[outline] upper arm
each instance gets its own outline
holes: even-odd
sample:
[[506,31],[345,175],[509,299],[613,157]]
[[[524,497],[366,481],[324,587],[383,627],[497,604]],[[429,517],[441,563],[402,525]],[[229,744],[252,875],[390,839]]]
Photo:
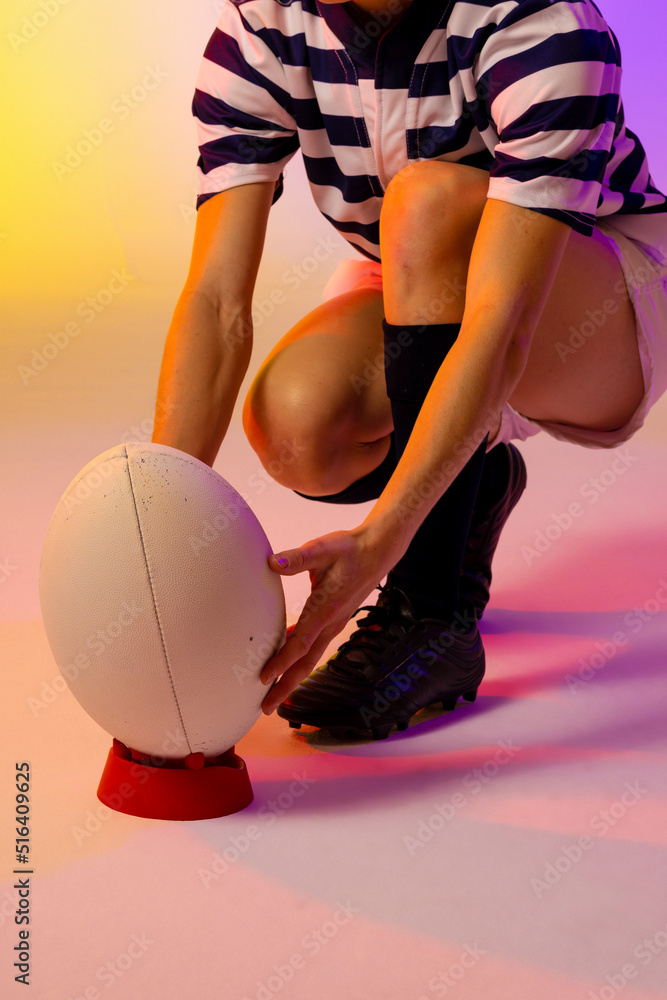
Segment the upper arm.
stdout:
[[489,197],[485,206],[473,247],[468,275],[463,325],[474,332],[480,325],[493,328],[497,347],[503,354],[510,347],[525,355],[551,290],[572,230],[568,225],[561,220]]
[[616,154],[626,149],[620,95],[621,65],[615,38],[594,5],[561,3],[552,6],[545,0],[515,6],[499,24],[485,45],[476,68],[476,86],[499,141],[495,144],[488,196],[557,218],[584,235],[591,235],[602,199],[608,162],[616,142]]
[[234,311],[250,306],[263,249],[269,212],[271,207],[275,186],[273,180],[237,186],[221,192],[205,201],[198,209],[190,266],[183,292],[200,292],[212,300],[221,314],[227,309]]
[[265,11],[250,11],[226,0],[201,60],[192,105],[198,139],[199,157],[197,163],[200,186],[197,198],[197,217],[191,263],[185,290],[204,292],[224,314],[249,310],[263,247],[269,210],[282,189],[282,171],[300,147],[285,67],[272,43],[270,28],[274,4]]

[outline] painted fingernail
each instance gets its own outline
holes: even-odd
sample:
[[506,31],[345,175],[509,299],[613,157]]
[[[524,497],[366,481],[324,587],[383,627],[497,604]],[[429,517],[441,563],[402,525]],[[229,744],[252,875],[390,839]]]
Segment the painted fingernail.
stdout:
[[283,568],[287,567],[288,563],[287,559],[280,557],[274,556],[274,558],[279,565]]

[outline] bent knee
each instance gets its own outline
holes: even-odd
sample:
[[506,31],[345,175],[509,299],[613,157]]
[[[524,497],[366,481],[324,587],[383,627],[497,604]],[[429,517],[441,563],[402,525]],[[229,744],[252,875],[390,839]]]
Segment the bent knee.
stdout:
[[313,497],[337,494],[376,468],[386,456],[389,446],[391,428],[376,428],[369,439],[360,441],[353,421],[340,414],[335,406],[322,410],[322,392],[317,399],[318,407],[314,406],[309,392],[318,386],[300,384],[293,386],[292,393],[268,390],[268,372],[257,377],[246,398],[243,413],[243,425],[247,438],[267,474],[282,486]]
[[412,230],[423,237],[424,233],[437,230],[436,222],[454,234],[459,231],[478,226],[488,193],[489,177],[488,171],[460,164],[437,160],[425,160],[407,165],[391,179],[384,195],[381,220],[385,233],[396,225],[403,232]]
[[242,419],[247,439],[269,475],[281,485],[305,493],[334,493],[337,478],[334,473],[337,465],[336,456],[341,435],[342,420],[334,399],[329,397],[324,387],[297,366],[289,370],[275,359],[261,369],[252,384],[245,401]]

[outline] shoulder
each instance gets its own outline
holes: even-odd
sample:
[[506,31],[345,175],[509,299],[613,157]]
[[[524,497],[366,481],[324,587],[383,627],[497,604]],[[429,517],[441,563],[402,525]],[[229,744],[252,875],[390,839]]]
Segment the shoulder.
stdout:
[[575,30],[588,29],[607,31],[609,26],[593,0],[499,0],[489,4],[487,9],[492,13],[494,21],[500,26],[505,26],[530,19],[536,26],[542,25],[554,34]]
[[251,9],[268,12],[273,11],[279,14],[280,10],[292,8],[302,8],[304,0],[223,0],[223,4],[230,5],[238,8],[245,7]]
[[[484,56],[492,55],[495,60],[507,55],[527,60],[536,59],[540,64],[554,60],[558,63],[587,61],[620,64],[620,50],[617,40],[606,21],[592,0],[499,0],[474,9],[478,22],[470,33],[478,39],[478,52]],[[470,5],[455,3],[454,12],[459,5],[462,11]]]
[[218,25],[235,25],[234,31],[261,38],[272,50],[282,39],[300,37],[304,31],[304,19],[307,14],[317,13],[316,0],[222,0]]
[[222,0],[223,14],[225,8],[230,9],[236,8],[238,16],[249,24],[260,24],[280,29],[284,26],[294,26],[303,22],[304,15],[308,13],[319,17],[315,0]]

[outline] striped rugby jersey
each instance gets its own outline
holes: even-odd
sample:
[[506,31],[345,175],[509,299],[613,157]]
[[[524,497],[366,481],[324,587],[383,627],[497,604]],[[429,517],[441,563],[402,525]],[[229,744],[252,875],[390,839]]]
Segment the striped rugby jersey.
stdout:
[[472,165],[490,171],[489,197],[554,216],[584,235],[591,235],[597,217],[615,215],[614,225],[631,237],[658,246],[667,259],[667,198],[653,185],[642,143],[625,125],[620,93],[621,61],[618,41],[591,0],[414,0],[395,27],[383,32],[381,15],[368,15],[351,5],[318,4],[316,0],[224,0],[219,20],[202,57],[192,104],[199,144],[197,209],[214,194],[251,181],[275,181],[274,203],[282,192],[284,167],[300,148],[315,204],[341,235],[365,256],[380,261],[379,220],[384,190],[393,176],[411,161],[438,159]]

